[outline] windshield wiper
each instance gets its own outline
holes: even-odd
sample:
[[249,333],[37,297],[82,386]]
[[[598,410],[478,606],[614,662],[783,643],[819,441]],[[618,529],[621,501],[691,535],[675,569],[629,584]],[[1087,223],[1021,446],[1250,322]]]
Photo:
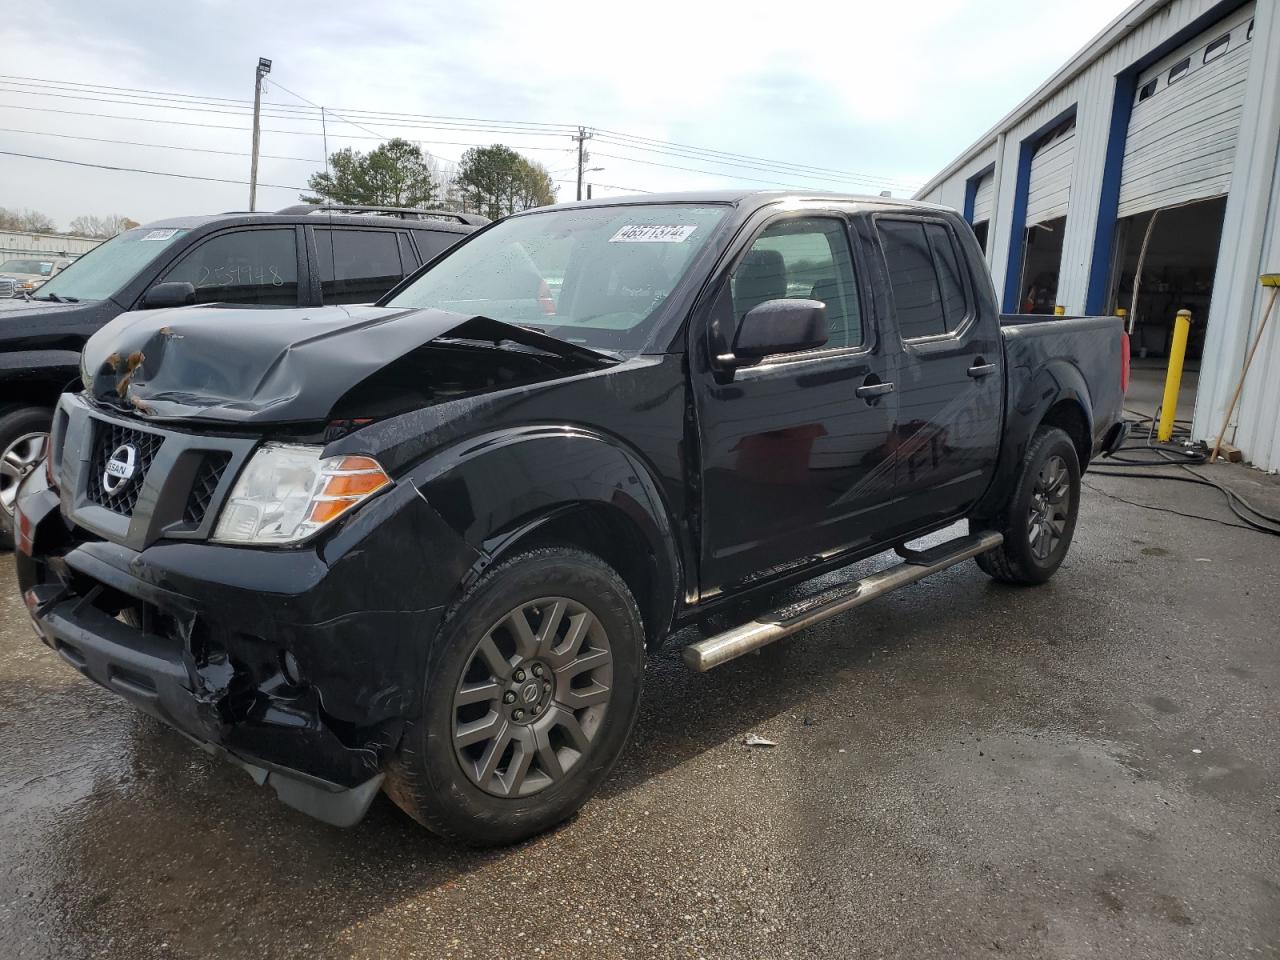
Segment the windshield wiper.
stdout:
[[38,295],[30,299],[62,303],[74,303],[79,302],[79,298],[62,296],[52,293],[48,293],[43,295]]

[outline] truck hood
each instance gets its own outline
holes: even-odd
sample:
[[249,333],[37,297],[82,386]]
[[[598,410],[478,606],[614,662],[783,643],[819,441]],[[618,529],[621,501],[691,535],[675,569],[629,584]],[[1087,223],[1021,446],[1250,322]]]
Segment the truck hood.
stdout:
[[236,423],[296,423],[383,417],[466,395],[559,378],[600,368],[616,362],[613,358],[528,329],[483,317],[435,310],[361,306],[336,306],[294,309],[214,306],[124,313],[95,333],[83,348],[82,373],[86,390],[98,401],[152,419],[190,419]]
[[62,303],[52,301],[28,299],[21,296],[0,299],[0,323],[20,322],[29,320],[37,314],[48,315],[59,315],[85,307],[84,303],[79,301]]

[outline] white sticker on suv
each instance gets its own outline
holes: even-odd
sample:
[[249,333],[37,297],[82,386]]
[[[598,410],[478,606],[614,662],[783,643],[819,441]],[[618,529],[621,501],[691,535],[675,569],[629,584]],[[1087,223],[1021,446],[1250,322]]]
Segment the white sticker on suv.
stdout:
[[682,243],[697,229],[696,225],[625,225],[608,242],[651,242]]

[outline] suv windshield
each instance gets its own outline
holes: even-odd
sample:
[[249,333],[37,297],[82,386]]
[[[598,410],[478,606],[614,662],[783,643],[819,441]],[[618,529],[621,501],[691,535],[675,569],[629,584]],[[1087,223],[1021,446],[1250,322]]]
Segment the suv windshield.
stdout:
[[627,352],[643,347],[652,318],[725,215],[726,206],[638,205],[567,209],[511,217],[464,243],[384,304],[397,307],[435,308],[530,326],[564,340],[597,349]]
[[143,227],[127,231],[96,247],[70,264],[61,272],[40,287],[36,298],[61,298],[69,300],[102,300],[111,297],[123,287],[144,267],[187,231],[179,228],[151,228]]
[[52,271],[54,262],[48,261],[25,259],[14,259],[0,263],[0,274],[12,273],[48,276]]

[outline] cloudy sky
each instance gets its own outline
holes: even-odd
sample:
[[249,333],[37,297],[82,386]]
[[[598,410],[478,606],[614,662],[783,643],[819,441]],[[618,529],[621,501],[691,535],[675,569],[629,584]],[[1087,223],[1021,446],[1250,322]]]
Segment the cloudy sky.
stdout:
[[253,73],[259,55],[273,59],[263,120],[261,183],[258,208],[286,207],[323,163],[321,126],[306,102],[326,105],[329,148],[372,149],[380,138],[400,134],[444,161],[456,161],[468,144],[506,142],[551,169],[563,199],[572,199],[574,154],[567,128],[580,125],[599,131],[590,146],[599,194],[737,185],[807,187],[907,195],[988,128],[1127,6],[1127,0],[870,0],[713,3],[697,0],[660,0],[614,5],[579,0],[403,3],[380,0],[338,5],[306,0],[149,0],[40,0],[38,14],[7,21],[0,79],[0,207],[43,210],[62,228],[77,214],[122,214],[143,222],[166,216],[245,208],[247,186],[104,170],[9,155],[16,154],[246,182]]

